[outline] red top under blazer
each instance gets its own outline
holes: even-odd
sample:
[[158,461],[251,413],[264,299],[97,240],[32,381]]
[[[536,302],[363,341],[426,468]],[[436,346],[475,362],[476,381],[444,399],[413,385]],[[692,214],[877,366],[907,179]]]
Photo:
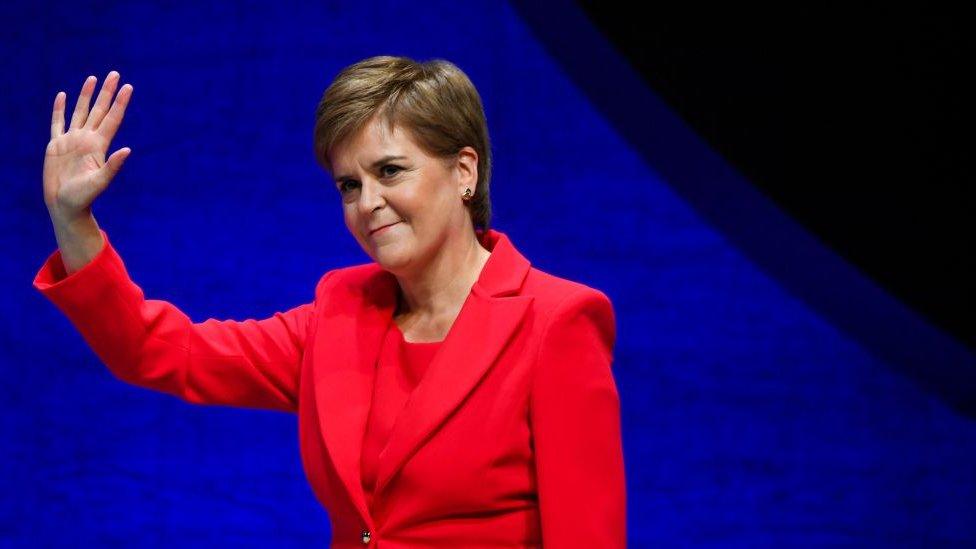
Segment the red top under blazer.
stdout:
[[375,514],[376,509],[374,493],[379,457],[385,448],[398,416],[410,395],[419,383],[442,342],[431,342],[415,343],[406,341],[396,322],[390,322],[377,365],[371,407],[368,417],[361,459],[362,482],[367,501],[367,508]]
[[263,319],[193,321],[168,301],[145,299],[102,229],[107,244],[91,262],[67,277],[58,250],[51,254],[34,278],[34,286],[63,312],[113,374],[125,382],[174,395],[190,403],[297,412],[301,458],[310,486],[332,519],[332,548],[482,547],[617,548],[626,544],[625,480],[618,393],[611,370],[616,321],[610,300],[601,291],[536,270],[503,233],[491,230],[478,236],[491,254],[435,358],[399,414],[377,465],[372,513],[368,508],[361,478],[361,456],[379,350],[395,311],[397,279],[374,262],[329,271],[317,282],[313,301]]

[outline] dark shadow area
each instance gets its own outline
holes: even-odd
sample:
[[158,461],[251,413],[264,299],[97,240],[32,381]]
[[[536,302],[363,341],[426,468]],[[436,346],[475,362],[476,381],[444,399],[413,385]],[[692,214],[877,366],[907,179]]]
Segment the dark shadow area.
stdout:
[[[512,4],[567,74],[614,127],[672,188],[751,260],[833,324],[856,338],[861,344],[960,412],[976,416],[976,360],[970,349],[891,294],[891,276],[877,282],[843,257],[860,243],[874,234],[851,228],[885,218],[895,225],[902,205],[935,208],[918,195],[935,192],[921,184],[915,192],[895,193],[896,184],[887,198],[873,197],[866,186],[854,192],[839,179],[824,188],[822,202],[807,200],[833,165],[813,148],[800,154],[784,150],[792,145],[779,144],[781,157],[773,162],[772,175],[754,175],[747,169],[734,167],[723,155],[731,153],[709,145],[652,88],[594,25],[581,8],[569,2],[540,4],[516,1]],[[949,249],[958,257],[965,254],[970,237],[948,221],[917,234],[910,231],[926,224],[901,223],[903,251],[928,250],[915,258],[923,267],[897,277],[900,285],[963,299],[969,287],[959,276],[969,271],[947,268],[944,260],[930,259]],[[807,191],[795,193],[815,221],[778,205],[745,176],[774,181],[778,177],[796,178]],[[859,165],[866,173],[879,162],[883,146],[865,148],[863,163],[844,158],[847,149],[859,136],[840,137],[836,149],[842,165]],[[825,236],[803,227],[824,218],[823,205],[841,203],[832,215],[842,218]],[[887,158],[891,164],[872,172],[875,181],[882,181],[899,171],[898,158]],[[927,217],[935,218],[940,211],[950,218],[966,210],[963,200],[944,210],[931,210]],[[846,239],[850,233],[853,247],[832,248],[831,239]],[[764,43],[746,40],[759,53],[776,45]],[[730,112],[738,108],[734,91],[728,97]],[[645,27],[644,36],[651,40],[653,27]],[[897,256],[898,248],[876,257]],[[552,13],[559,13],[559,25],[552,24]],[[933,247],[931,238],[942,244]],[[846,202],[837,196],[846,193]]]
[[632,67],[670,107],[759,190],[883,288],[970,347],[976,349],[976,291],[976,206],[964,187],[972,178],[964,164],[967,123],[963,120],[966,67],[963,17],[917,8],[846,6],[842,9],[817,6],[699,6],[681,3],[649,6],[640,18],[621,6],[589,1],[581,3],[587,16]]

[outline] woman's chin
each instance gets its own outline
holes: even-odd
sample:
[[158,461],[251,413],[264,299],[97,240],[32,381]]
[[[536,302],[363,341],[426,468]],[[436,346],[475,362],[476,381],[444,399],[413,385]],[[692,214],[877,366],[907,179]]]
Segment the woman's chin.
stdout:
[[373,257],[374,261],[378,264],[385,270],[395,273],[404,271],[410,264],[410,256],[401,250],[397,249],[393,246],[384,246],[374,251]]
[[406,274],[416,267],[417,259],[417,248],[410,237],[402,235],[392,235],[369,243],[370,247],[368,253],[372,259],[384,269],[395,274]]

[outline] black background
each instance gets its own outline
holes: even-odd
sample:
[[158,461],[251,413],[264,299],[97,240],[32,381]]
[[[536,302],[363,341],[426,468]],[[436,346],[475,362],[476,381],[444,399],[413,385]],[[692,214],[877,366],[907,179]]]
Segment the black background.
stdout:
[[974,204],[969,188],[973,179],[964,149],[970,129],[962,114],[971,96],[962,85],[969,75],[962,15],[926,13],[919,8],[815,7],[760,8],[737,5],[722,7],[689,4],[641,7],[641,13],[602,2],[579,2],[590,19],[650,85],[701,136],[762,191],[837,252],[870,276],[874,281],[969,346],[976,349],[973,282],[976,278]]

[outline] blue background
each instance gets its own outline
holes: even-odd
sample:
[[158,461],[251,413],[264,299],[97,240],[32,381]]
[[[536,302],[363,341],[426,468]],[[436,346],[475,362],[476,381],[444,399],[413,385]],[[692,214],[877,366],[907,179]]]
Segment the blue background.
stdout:
[[41,194],[41,168],[54,95],[64,89],[71,110],[85,76],[117,70],[135,89],[125,120],[110,149],[133,148],[124,168],[93,208],[146,297],[171,301],[193,318],[261,318],[311,300],[315,283],[326,270],[369,260],[343,226],[339,196],[313,159],[311,137],[316,103],[338,69],[377,53],[448,59],[464,69],[482,94],[493,142],[493,227],[507,234],[537,268],[602,289],[614,301],[619,326],[614,369],[621,399],[628,496],[628,537],[633,545],[910,545],[976,542],[976,425],[972,414],[974,356],[895,301],[769,203],[690,131],[629,69],[570,6],[562,6],[558,22],[530,3],[359,3],[342,1],[153,5],[130,2],[59,3],[5,8],[0,142],[10,193],[0,206],[1,284],[10,306],[0,321],[2,414],[0,542],[11,545],[240,545],[323,546],[330,537],[327,515],[306,484],[299,457],[294,415],[193,405],[121,383],[110,375],[63,316],[30,286],[35,272],[56,246]]

